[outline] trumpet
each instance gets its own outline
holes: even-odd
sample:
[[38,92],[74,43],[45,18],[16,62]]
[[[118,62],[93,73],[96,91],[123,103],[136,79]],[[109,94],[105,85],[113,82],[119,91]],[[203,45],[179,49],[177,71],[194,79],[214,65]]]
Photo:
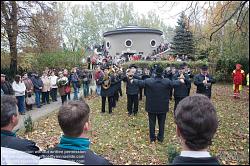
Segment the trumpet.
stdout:
[[181,72],[180,76],[178,78],[183,84],[184,82],[185,77],[183,73]]
[[134,74],[132,73],[130,69],[129,68],[126,72],[126,75],[129,80],[133,79]]

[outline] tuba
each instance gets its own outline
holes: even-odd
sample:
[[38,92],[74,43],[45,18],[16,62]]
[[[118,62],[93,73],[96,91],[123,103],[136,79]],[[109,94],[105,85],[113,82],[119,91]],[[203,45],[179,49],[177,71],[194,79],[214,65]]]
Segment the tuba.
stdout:
[[111,84],[111,79],[109,75],[110,74],[105,74],[103,79],[103,83],[102,86],[105,90],[106,89],[110,88]]
[[179,77],[178,78],[183,84],[184,82],[185,77],[183,73],[184,72],[181,72]]

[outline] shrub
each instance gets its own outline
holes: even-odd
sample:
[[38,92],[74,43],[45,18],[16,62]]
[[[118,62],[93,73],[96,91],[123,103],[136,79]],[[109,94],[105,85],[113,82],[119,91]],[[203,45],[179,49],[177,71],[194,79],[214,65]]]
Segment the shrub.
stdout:
[[168,164],[169,162],[169,164],[173,162],[174,158],[179,155],[179,152],[178,152],[176,147],[174,145],[170,144],[169,144],[167,148]]
[[25,132],[32,132],[33,131],[33,127],[34,127],[32,119],[30,115],[29,114],[28,118],[25,118],[24,122]]

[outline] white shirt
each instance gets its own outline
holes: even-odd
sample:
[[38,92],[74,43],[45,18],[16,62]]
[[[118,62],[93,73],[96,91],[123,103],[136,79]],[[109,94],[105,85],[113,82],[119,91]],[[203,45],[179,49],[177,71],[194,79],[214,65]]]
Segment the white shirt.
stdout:
[[24,83],[20,81],[17,85],[16,81],[15,80],[12,84],[12,87],[15,93],[15,96],[24,96],[25,94],[26,87]]
[[54,75],[55,76],[50,76],[51,89],[52,88],[58,88],[57,84],[56,86],[57,80],[58,77]]
[[200,158],[205,158],[210,157],[212,156],[208,153],[210,152],[204,151],[181,151],[181,152],[180,156],[185,157]]

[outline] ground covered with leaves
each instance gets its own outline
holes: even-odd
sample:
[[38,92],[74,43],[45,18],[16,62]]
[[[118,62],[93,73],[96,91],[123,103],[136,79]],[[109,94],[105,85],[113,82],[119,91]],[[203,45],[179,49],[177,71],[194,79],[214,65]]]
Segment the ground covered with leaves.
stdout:
[[[91,116],[90,116],[92,128],[89,134],[92,142],[91,147],[92,150],[108,159],[114,164],[141,164],[145,165],[160,164],[168,164],[167,148],[171,145],[176,146],[178,151],[180,151],[179,139],[176,137],[175,128],[172,111],[167,114],[167,118],[165,126],[165,138],[163,143],[149,144],[149,134],[147,113],[145,111],[145,97],[139,103],[139,112],[137,116],[128,117],[127,112],[127,101],[125,91],[123,91],[123,96],[119,101],[117,106],[113,111],[112,116],[107,113],[101,115],[101,98],[97,97],[91,98],[86,100],[91,109]],[[217,84],[213,86],[212,93],[212,101],[216,108],[219,120],[219,127],[210,150],[211,153],[218,158],[221,164],[230,164],[234,165],[239,164],[249,164],[249,92],[245,86],[244,88],[241,99],[233,99],[232,94],[232,85],[227,85]],[[46,117],[41,119],[35,123],[34,131],[29,133],[25,133],[21,130],[18,134],[23,137],[34,140],[42,150],[51,147],[57,144],[62,133],[57,121],[57,110]],[[174,101],[170,101],[170,110],[173,110]],[[192,85],[191,95],[195,92],[195,86]]]

